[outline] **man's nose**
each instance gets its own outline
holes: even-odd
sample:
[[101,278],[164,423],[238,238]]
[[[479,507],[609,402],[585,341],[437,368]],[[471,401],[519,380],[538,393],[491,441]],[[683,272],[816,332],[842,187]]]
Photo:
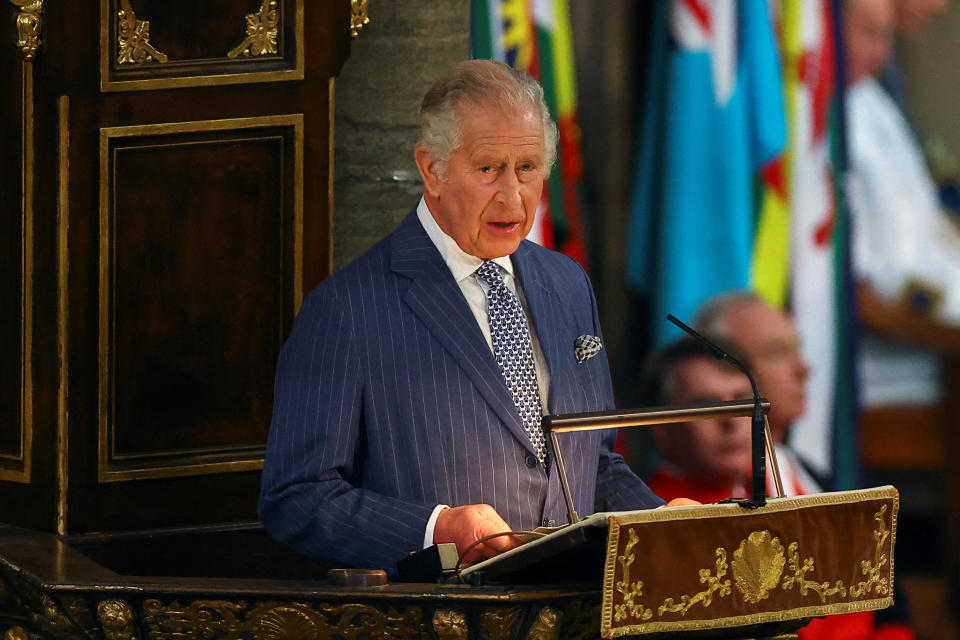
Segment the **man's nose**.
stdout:
[[520,182],[513,168],[502,172],[500,176],[500,181],[498,195],[501,202],[508,207],[515,207],[521,205],[522,201],[520,194]]

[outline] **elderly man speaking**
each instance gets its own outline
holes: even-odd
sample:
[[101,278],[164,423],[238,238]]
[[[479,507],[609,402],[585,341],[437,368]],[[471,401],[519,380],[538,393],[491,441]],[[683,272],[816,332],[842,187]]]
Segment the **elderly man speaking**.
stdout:
[[[414,155],[424,183],[424,197],[391,234],[315,289],[306,299],[278,362],[274,408],[259,506],[261,518],[273,538],[326,565],[393,569],[397,560],[432,543],[454,542],[461,553],[473,542],[490,534],[566,523],[566,511],[554,459],[540,428],[542,414],[608,410],[615,406],[592,287],[583,269],[573,260],[524,240],[532,225],[544,182],[555,159],[557,132],[544,103],[542,88],[528,76],[500,63],[476,60],[460,63],[427,93],[420,108],[421,138]],[[612,450],[613,432],[590,431],[563,435],[563,452],[577,511],[640,509],[663,504]],[[490,557],[519,543],[506,535],[476,546],[468,559]]]

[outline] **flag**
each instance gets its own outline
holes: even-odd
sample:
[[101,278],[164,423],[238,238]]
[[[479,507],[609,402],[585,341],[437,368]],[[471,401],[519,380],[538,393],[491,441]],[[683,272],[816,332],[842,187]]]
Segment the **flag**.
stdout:
[[658,4],[654,12],[644,114],[628,245],[628,281],[637,292],[649,296],[654,322],[652,326],[655,344],[663,344],[678,331],[663,320],[667,312],[689,320],[700,304],[713,295],[731,289],[746,289],[750,280],[756,222],[756,182],[769,164],[777,161],[786,137],[780,60],[767,2],[722,0],[675,0]]
[[858,405],[854,362],[856,338],[854,299],[849,255],[850,227],[842,190],[843,134],[835,0],[782,0],[776,29],[766,2],[674,0],[658,3],[650,38],[651,48],[629,242],[628,277],[633,287],[650,298],[656,345],[671,337],[671,327],[662,320],[667,311],[688,319],[706,299],[729,289],[751,289],[776,308],[789,309],[794,318],[811,372],[808,382],[806,414],[791,429],[791,445],[819,470],[834,477],[836,488],[851,488],[859,485]]
[[841,74],[837,73],[836,36],[836,16],[830,0],[784,0],[782,26],[790,136],[787,164],[792,168],[790,191],[792,261],[791,268],[790,308],[800,336],[804,356],[810,366],[806,412],[791,429],[791,446],[825,475],[832,474],[837,488],[848,489],[858,485],[859,459],[855,370],[854,299],[849,260],[849,218],[842,195],[840,174],[843,136],[838,103]]
[[559,131],[557,163],[547,182],[529,239],[569,255],[586,267],[586,249],[581,214],[580,193],[583,174],[571,30],[567,0],[471,0],[471,46],[473,58],[498,60],[525,71],[538,80],[544,88],[545,100]]

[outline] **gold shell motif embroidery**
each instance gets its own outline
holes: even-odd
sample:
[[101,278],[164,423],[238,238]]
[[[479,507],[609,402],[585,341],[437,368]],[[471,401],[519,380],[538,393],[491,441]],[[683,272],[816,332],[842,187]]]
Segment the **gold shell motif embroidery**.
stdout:
[[751,532],[747,539],[743,541],[733,555],[731,566],[737,589],[748,603],[756,603],[768,597],[770,590],[778,586],[786,560],[782,543],[767,530]]

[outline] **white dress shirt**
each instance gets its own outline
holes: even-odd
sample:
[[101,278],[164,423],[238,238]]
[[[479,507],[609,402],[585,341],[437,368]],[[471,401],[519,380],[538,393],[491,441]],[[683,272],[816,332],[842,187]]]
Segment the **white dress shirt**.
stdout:
[[[493,346],[489,323],[486,294],[490,286],[474,273],[483,264],[484,260],[463,251],[453,238],[442,231],[422,196],[417,208],[418,219],[450,270],[474,315],[492,354]],[[509,255],[492,259],[503,269],[503,278],[507,287],[518,296],[527,318],[527,323],[531,338],[542,411],[546,414],[550,376],[532,321],[524,293],[516,281],[514,266]],[[433,544],[434,529],[438,515],[448,505],[437,505],[428,521],[424,538],[424,548]]]

